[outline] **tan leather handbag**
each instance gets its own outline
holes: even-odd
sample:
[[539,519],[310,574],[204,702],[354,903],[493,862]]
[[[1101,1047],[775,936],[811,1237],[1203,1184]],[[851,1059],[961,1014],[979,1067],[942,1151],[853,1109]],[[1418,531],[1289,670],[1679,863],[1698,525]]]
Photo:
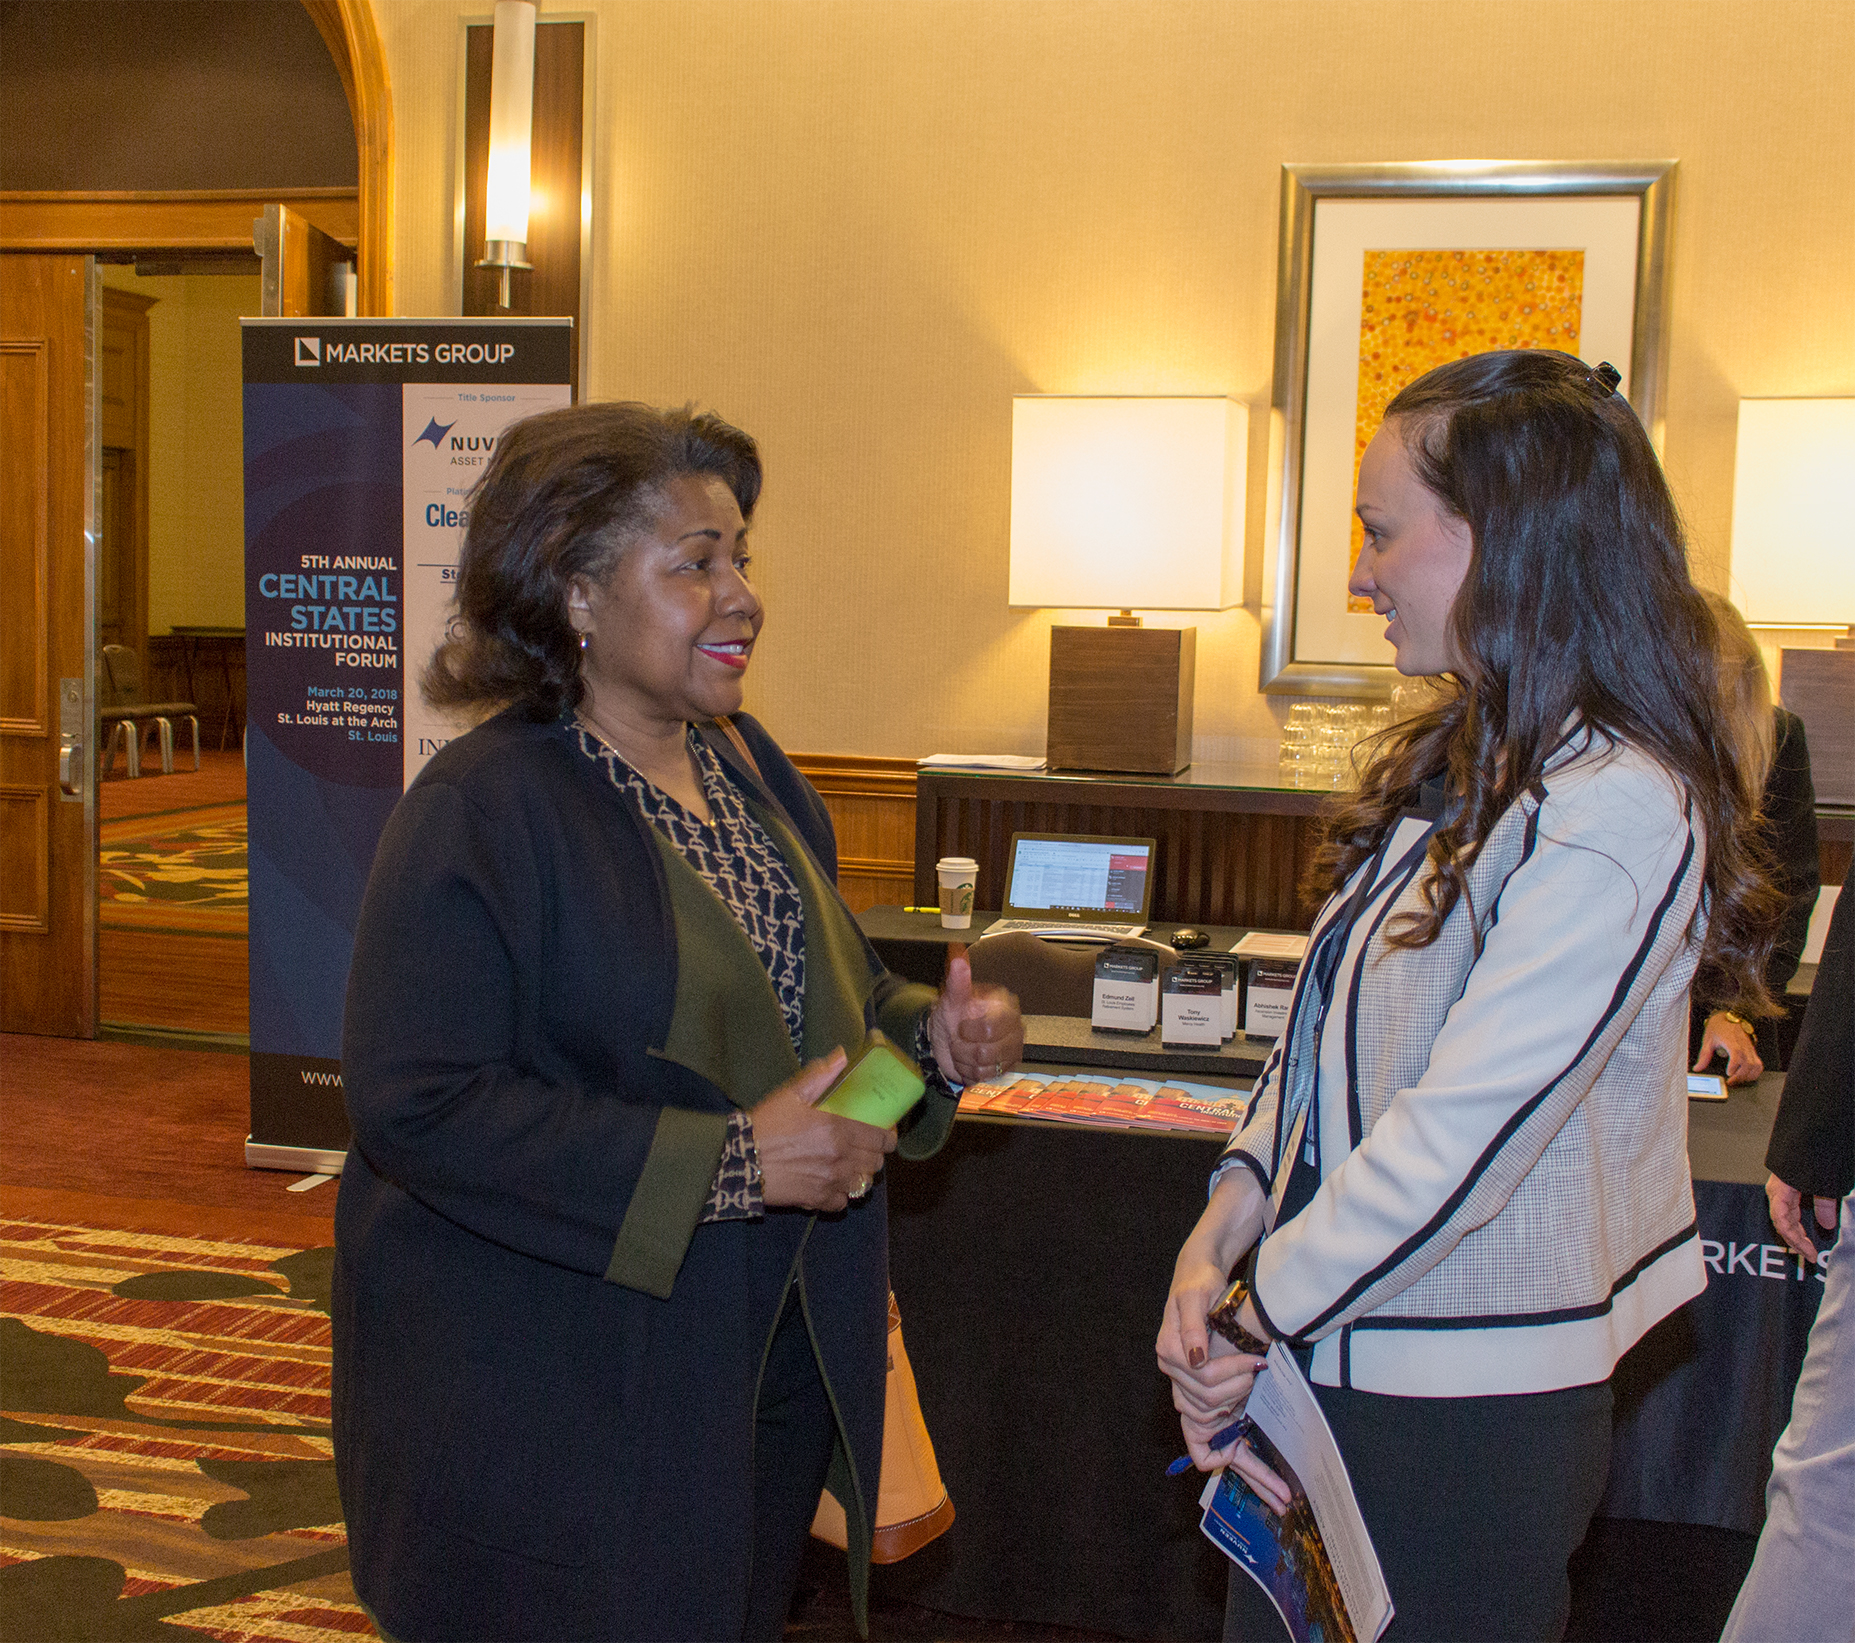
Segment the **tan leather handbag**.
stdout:
[[[879,1494],[873,1536],[872,1561],[880,1565],[897,1562],[922,1548],[950,1528],[956,1514],[939,1472],[919,1401],[914,1374],[903,1343],[899,1311],[892,1291],[888,1307],[888,1357],[884,1435]],[[822,1496],[811,1530],[812,1535],[843,1550],[848,1543],[844,1508],[828,1490]]]

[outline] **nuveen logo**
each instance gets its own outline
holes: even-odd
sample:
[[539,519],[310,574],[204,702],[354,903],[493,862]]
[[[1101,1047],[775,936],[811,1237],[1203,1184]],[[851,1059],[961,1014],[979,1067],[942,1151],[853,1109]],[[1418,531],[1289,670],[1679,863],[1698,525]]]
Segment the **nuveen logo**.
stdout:
[[319,337],[296,336],[294,340],[295,344],[295,365],[299,367],[316,366],[321,363],[321,341]]

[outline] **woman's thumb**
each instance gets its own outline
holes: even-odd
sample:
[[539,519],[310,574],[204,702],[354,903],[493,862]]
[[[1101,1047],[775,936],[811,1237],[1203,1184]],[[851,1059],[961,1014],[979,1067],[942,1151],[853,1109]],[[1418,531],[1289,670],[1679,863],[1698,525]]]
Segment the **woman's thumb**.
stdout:
[[943,991],[948,1001],[955,1005],[962,1005],[973,997],[973,981],[970,960],[964,947],[955,946],[950,949],[951,955]]
[[795,1083],[795,1092],[806,1105],[814,1105],[826,1095],[846,1066],[848,1057],[841,1045],[825,1056],[807,1065]]

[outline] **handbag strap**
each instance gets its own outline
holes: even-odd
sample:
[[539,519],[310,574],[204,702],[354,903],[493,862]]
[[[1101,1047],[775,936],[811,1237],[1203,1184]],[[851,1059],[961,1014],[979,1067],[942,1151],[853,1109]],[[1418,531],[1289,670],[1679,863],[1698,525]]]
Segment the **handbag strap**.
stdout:
[[752,752],[731,716],[719,716],[713,721],[730,742],[763,787],[767,784],[766,780]]

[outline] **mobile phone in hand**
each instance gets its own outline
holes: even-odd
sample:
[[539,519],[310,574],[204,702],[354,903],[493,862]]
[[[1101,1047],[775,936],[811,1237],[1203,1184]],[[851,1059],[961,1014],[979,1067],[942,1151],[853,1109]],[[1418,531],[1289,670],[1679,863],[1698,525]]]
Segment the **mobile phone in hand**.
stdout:
[[872,1031],[861,1049],[817,1105],[822,1110],[885,1129],[893,1126],[924,1097],[927,1082],[919,1067],[879,1031]]

